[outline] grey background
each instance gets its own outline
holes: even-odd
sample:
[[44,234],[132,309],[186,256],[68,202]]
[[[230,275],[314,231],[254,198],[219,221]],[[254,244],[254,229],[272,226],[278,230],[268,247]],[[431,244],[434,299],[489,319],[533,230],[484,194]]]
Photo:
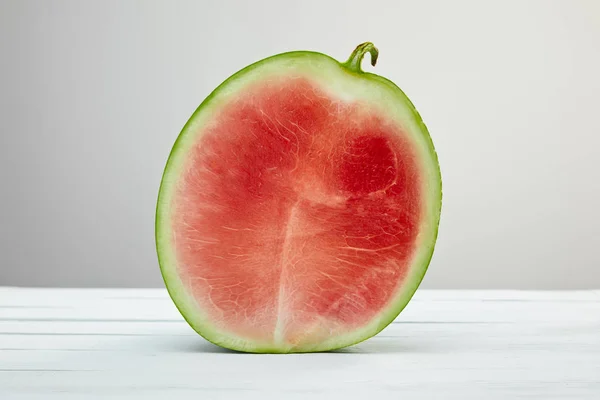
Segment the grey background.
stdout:
[[0,285],[161,287],[153,240],[154,206],[163,166],[179,130],[206,95],[230,74],[254,61],[282,51],[311,48],[344,60],[356,44],[370,39],[380,48],[380,61],[374,71],[397,82],[414,101],[430,129],[440,156],[444,181],[444,205],[438,247],[423,286],[431,288],[600,288],[600,171],[597,153],[600,146],[600,2],[596,1],[321,1],[6,1],[0,0],[0,252]]

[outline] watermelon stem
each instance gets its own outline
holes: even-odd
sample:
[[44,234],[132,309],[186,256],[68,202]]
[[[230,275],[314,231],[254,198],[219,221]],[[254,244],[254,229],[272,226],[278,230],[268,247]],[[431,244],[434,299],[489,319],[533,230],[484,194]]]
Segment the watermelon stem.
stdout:
[[371,59],[371,65],[375,67],[379,52],[372,42],[366,42],[357,46],[348,59],[343,65],[344,66],[354,72],[359,73],[363,73],[361,67],[361,63],[366,53],[370,53]]

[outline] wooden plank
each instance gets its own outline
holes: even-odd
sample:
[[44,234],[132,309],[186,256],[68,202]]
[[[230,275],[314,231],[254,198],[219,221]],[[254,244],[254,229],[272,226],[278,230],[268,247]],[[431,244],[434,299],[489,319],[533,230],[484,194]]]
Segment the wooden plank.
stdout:
[[[537,301],[419,301],[415,300],[409,304],[400,316],[399,321],[408,322],[472,322],[477,323],[492,322],[515,323],[543,322],[558,319],[566,323],[600,315],[600,301],[567,301],[563,302]],[[31,307],[9,307],[0,309],[0,321],[12,321],[16,322],[31,321],[39,323],[57,321],[106,322],[124,322],[128,321],[178,323],[182,321],[182,317],[169,299],[159,301],[137,303],[126,301],[104,301],[96,303],[81,303],[68,307],[43,308]]]
[[[41,325],[62,322],[98,322],[103,324],[133,322],[150,322],[181,323],[183,320],[164,290],[148,289],[137,292],[126,289],[96,290],[91,291],[72,289],[41,289],[26,289],[0,289],[0,323],[11,322],[19,323],[28,322]],[[528,323],[550,321],[557,318],[566,323],[570,321],[575,322],[588,316],[600,315],[600,297],[596,296],[597,291],[559,292],[552,297],[552,292],[508,292],[517,296],[513,298],[501,291],[488,292],[456,291],[419,291],[413,300],[400,316],[398,321],[409,322],[479,322]]]
[[3,389],[18,394],[36,394],[40,397],[46,393],[59,392],[83,396],[90,393],[106,395],[127,395],[136,398],[194,393],[198,396],[219,394],[225,398],[236,398],[246,392],[287,398],[287,394],[316,394],[323,398],[355,398],[360,393],[373,395],[391,395],[401,393],[412,398],[479,398],[487,392],[498,394],[490,398],[514,398],[520,396],[538,398],[584,398],[595,399],[600,388],[597,381],[598,358],[590,355],[538,351],[519,355],[512,353],[483,353],[445,354],[420,352],[391,352],[364,354],[328,354],[273,356],[264,356],[215,353],[164,355],[159,358],[149,355],[132,358],[108,356],[99,359],[96,369],[83,369],[77,365],[70,367],[67,359],[63,367],[41,368],[29,371],[25,368],[2,369]]

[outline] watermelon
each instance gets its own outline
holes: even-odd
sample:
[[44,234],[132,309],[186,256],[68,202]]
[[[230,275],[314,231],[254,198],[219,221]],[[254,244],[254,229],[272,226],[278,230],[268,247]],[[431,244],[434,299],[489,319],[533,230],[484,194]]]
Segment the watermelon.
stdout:
[[172,300],[190,326],[208,341],[223,347],[244,352],[281,353],[327,351],[355,344],[376,334],[389,324],[409,302],[424,276],[434,250],[441,208],[441,177],[436,152],[424,123],[406,95],[392,81],[361,70],[361,62],[368,52],[374,66],[379,52],[372,43],[359,45],[344,64],[324,54],[308,51],[287,52],[263,59],[234,74],[214,90],[195,111],[177,138],[165,167],[159,193],[156,218],[156,244],[162,275]]

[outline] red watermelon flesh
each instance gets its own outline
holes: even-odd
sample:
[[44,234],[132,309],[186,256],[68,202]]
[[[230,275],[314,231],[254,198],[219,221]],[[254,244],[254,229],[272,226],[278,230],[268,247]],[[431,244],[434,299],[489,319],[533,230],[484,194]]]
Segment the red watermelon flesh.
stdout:
[[270,74],[267,79],[256,79],[238,89],[215,109],[190,139],[186,149],[178,156],[179,166],[169,189],[168,216],[165,221],[169,251],[174,264],[165,275],[168,288],[170,275],[176,276],[178,290],[186,292],[179,297],[169,288],[178,307],[196,330],[215,343],[238,350],[283,352],[320,350],[341,347],[363,339],[381,328],[381,316],[389,313],[405,286],[414,292],[418,283],[405,281],[413,276],[423,228],[423,215],[428,216],[427,168],[423,168],[422,152],[404,126],[371,101],[337,95],[307,74],[287,74]]

